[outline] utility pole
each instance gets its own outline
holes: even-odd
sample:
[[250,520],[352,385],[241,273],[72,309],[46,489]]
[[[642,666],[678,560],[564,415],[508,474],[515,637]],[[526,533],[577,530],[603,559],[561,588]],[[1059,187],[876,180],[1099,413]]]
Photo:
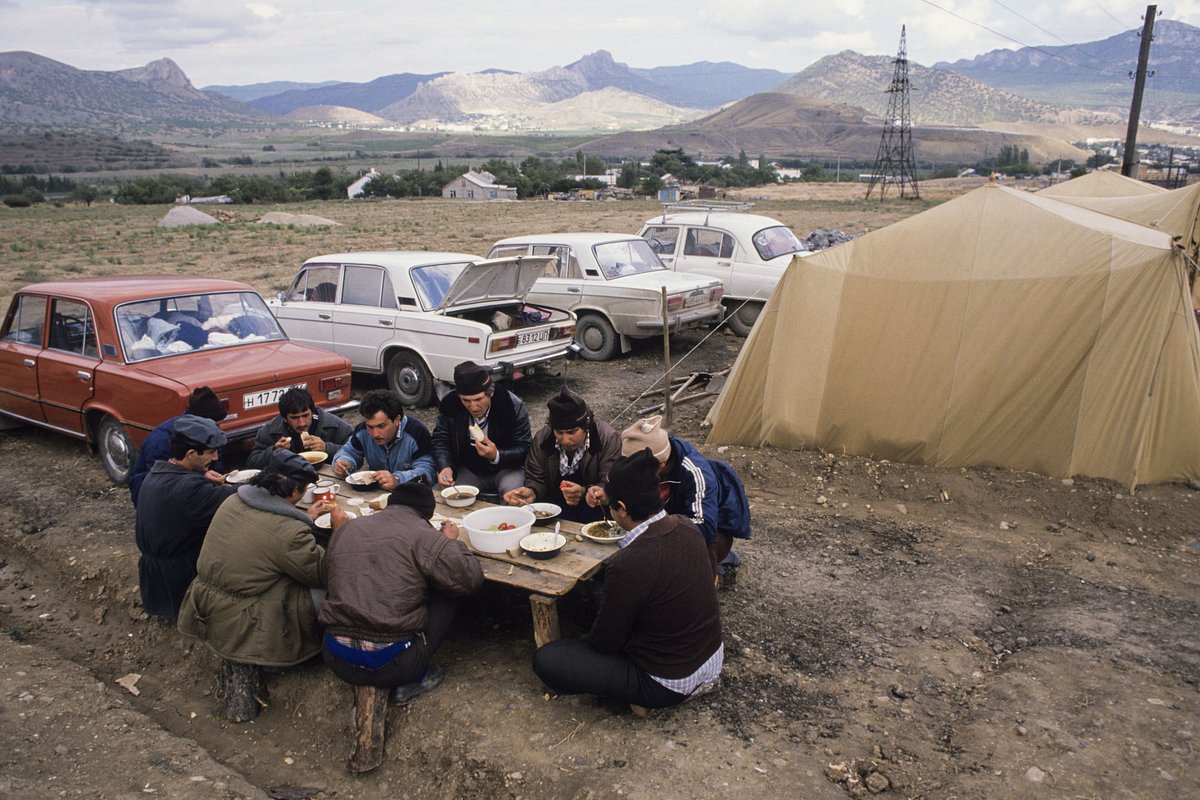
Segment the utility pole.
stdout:
[[915,175],[915,159],[909,108],[909,85],[906,39],[906,26],[902,26],[902,30],[892,83],[888,90],[890,95],[887,115],[884,121],[884,128],[866,196],[869,200],[876,185],[880,187],[880,199],[884,199],[889,181],[898,184],[901,198],[920,199],[919,190]]
[[1153,36],[1154,21],[1157,11],[1156,5],[1149,5],[1146,10],[1141,38],[1137,68],[1125,143],[1121,172],[1124,176],[1137,178],[1134,174],[1137,134],[1151,43]]

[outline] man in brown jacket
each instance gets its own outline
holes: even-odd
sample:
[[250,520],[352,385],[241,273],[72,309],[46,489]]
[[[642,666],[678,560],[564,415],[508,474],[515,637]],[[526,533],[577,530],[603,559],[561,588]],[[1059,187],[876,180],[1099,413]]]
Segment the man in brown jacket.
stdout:
[[611,426],[595,419],[589,405],[579,396],[563,386],[560,393],[547,402],[549,414],[548,423],[535,434],[524,466],[524,485],[505,494],[504,501],[511,505],[524,505],[535,502],[549,502],[563,507],[562,518],[578,522],[589,522],[602,518],[599,499],[603,497],[601,486],[611,467],[621,455],[621,437]]
[[483,581],[479,560],[458,539],[460,530],[453,522],[445,522],[438,531],[428,523],[436,505],[431,488],[409,482],[395,487],[383,512],[351,520],[333,533],[322,568],[327,594],[319,609],[319,621],[326,629],[322,647],[325,662],[337,676],[349,684],[392,688],[392,704],[403,705],[439,684],[444,672],[429,662],[445,637],[457,609],[457,598],[477,592]]

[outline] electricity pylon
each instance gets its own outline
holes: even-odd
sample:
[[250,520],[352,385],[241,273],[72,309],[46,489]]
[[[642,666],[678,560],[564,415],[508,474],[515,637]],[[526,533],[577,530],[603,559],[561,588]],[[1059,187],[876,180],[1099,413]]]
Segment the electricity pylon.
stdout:
[[898,184],[901,198],[919,199],[919,189],[915,174],[915,159],[909,108],[909,84],[906,39],[906,29],[903,25],[897,57],[894,61],[894,74],[889,90],[889,104],[878,152],[866,194],[868,200],[878,184],[880,200],[884,197],[889,184]]

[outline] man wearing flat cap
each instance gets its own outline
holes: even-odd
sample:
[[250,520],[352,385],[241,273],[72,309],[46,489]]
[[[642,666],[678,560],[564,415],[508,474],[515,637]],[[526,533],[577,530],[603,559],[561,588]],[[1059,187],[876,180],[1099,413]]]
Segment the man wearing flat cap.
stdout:
[[[173,416],[160,424],[147,435],[131,473],[128,482],[132,502],[136,507],[141,486],[156,461],[170,459],[170,439],[175,423],[179,416]],[[209,386],[201,386],[192,391],[184,413],[208,419],[218,423],[225,419],[226,415],[224,407],[214,391]],[[224,483],[222,467],[218,457],[206,473],[207,477],[215,483]]]
[[457,610],[458,598],[477,592],[484,580],[478,559],[459,539],[459,528],[445,520],[437,530],[428,523],[436,506],[431,488],[409,482],[393,489],[383,512],[352,520],[332,535],[322,570],[327,593],[318,617],[326,632],[322,642],[325,662],[338,677],[351,684],[392,689],[391,702],[401,706],[440,684],[444,672],[430,661],[445,638]]
[[215,483],[205,475],[217,457],[217,451],[228,439],[213,420],[185,413],[175,420],[170,441],[170,459],[155,462],[141,487],[135,518],[136,542],[141,554],[139,562],[139,583],[143,607],[148,614],[175,620],[188,585],[196,575],[196,563],[209,525],[220,504],[237,490],[235,486]]
[[456,365],[454,372],[455,391],[447,394],[439,403],[437,420],[432,437],[438,484],[443,487],[459,484],[476,486],[483,492],[503,495],[523,485],[523,468],[531,443],[531,429],[527,410],[523,402],[510,391],[496,388],[489,373],[475,363],[468,361]]
[[598,499],[603,496],[602,484],[612,465],[620,456],[621,442],[619,434],[609,425],[596,419],[588,405],[582,398],[565,387],[548,401],[548,423],[535,434],[524,468],[524,485],[505,494],[504,501],[511,505],[523,505],[535,502],[551,502],[563,508],[562,518],[578,522],[589,522],[603,517]]
[[620,550],[607,564],[604,596],[592,627],[586,639],[559,639],[536,650],[533,670],[554,692],[595,694],[628,703],[636,716],[643,716],[647,709],[671,707],[715,686],[723,666],[723,644],[713,568],[703,540],[687,517],[666,513],[658,489],[658,459],[645,449],[616,461],[604,486],[613,519],[627,533],[618,543]]
[[742,482],[730,465],[719,460],[706,458],[690,443],[669,433],[663,426],[662,416],[657,415],[636,421],[622,432],[622,452],[625,456],[648,448],[659,462],[658,474],[659,490],[667,512],[688,517],[702,533],[725,587],[731,586],[740,558],[732,549],[733,538],[749,539],[751,534],[749,505]]

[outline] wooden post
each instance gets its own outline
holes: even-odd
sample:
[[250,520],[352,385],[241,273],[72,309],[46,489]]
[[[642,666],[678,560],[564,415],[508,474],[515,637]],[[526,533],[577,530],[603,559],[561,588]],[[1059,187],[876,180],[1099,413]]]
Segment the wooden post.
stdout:
[[1157,9],[1155,5],[1148,5],[1146,11],[1141,38],[1137,68],[1134,76],[1135,82],[1127,128],[1121,172],[1123,176],[1135,178],[1136,154],[1136,142],[1149,55]]
[[540,647],[550,642],[558,640],[561,636],[556,598],[537,594],[530,594],[530,600],[533,622],[535,645]]
[[663,427],[670,431],[672,427],[673,404],[669,389],[671,382],[670,328],[667,300],[667,290],[664,285],[661,289],[663,329],[663,340],[664,386],[669,388],[665,400],[663,410],[664,423]]
[[354,686],[354,747],[346,765],[352,773],[361,774],[372,771],[381,765],[384,757],[385,727],[389,690],[372,686]]
[[265,679],[261,668],[255,665],[222,660],[218,678],[219,693],[226,704],[225,715],[228,721],[238,723],[254,720],[258,716],[260,709],[266,707],[268,695]]

